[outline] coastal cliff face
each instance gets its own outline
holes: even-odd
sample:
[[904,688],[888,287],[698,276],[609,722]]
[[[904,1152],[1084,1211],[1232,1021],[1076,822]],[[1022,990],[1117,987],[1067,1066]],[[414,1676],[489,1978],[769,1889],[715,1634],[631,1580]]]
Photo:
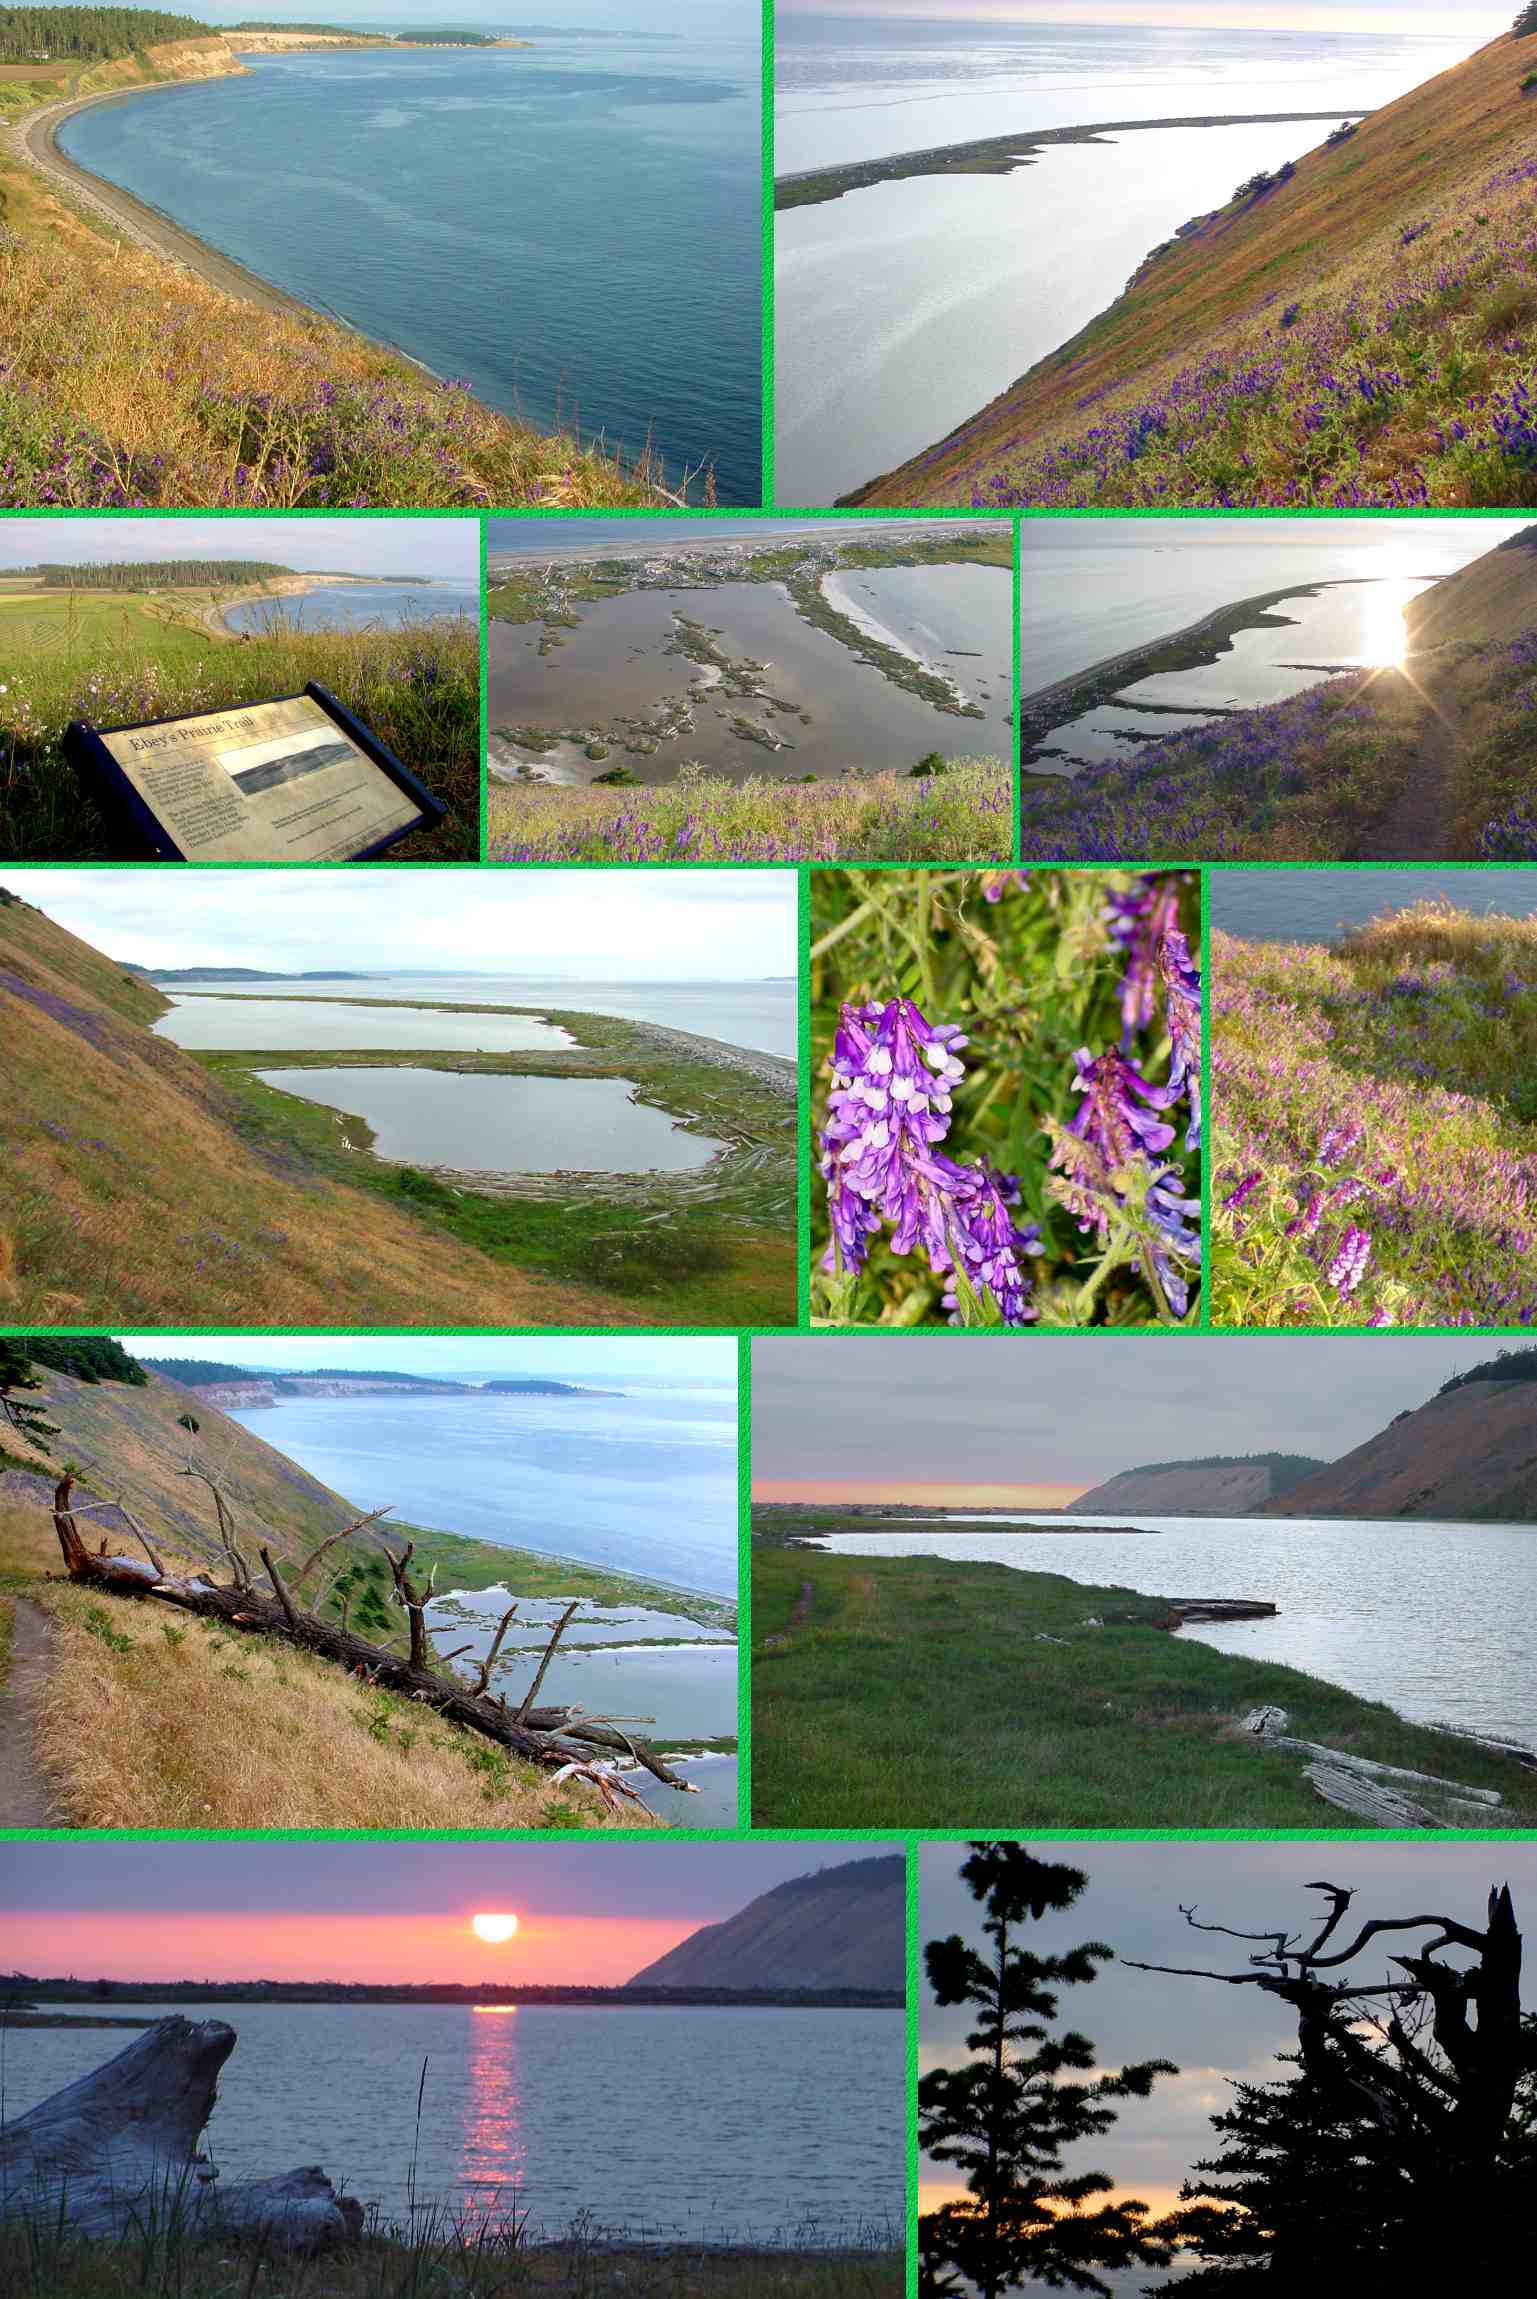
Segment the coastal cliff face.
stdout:
[[756,1898],[729,1920],[702,1928],[631,1979],[629,1986],[902,1990],[905,1977],[904,1919],[905,1873],[902,1858],[895,1856],[859,1860],[789,1881]]
[[1272,1462],[1238,1460],[1195,1462],[1137,1468],[1123,1472],[1067,1505],[1067,1513],[1236,1516],[1262,1512],[1286,1486],[1288,1474],[1326,1470],[1323,1462],[1299,1462],[1282,1469]]
[[73,91],[78,97],[170,81],[188,81],[243,74],[248,70],[222,36],[156,44],[132,55],[109,59],[91,66],[82,73]]
[[1404,1415],[1338,1462],[1294,1486],[1262,1509],[1267,1516],[1341,1516],[1434,1518],[1520,1522],[1537,1520],[1537,1384],[1475,1380]]

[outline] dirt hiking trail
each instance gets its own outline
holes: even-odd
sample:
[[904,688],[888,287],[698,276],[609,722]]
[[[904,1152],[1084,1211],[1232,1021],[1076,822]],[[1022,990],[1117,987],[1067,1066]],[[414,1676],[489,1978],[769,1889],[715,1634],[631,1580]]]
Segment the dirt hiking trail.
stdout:
[[11,1600],[15,1614],[10,1666],[0,1687],[0,1829],[25,1829],[67,1825],[39,1763],[36,1705],[51,1666],[54,1640],[51,1622],[38,1606],[19,1598]]

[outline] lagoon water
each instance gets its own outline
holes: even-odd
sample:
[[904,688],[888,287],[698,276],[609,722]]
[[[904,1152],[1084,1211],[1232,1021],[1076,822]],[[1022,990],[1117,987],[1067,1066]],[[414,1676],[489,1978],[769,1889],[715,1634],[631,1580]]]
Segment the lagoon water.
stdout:
[[[154,1032],[185,1048],[316,1050],[332,1048],[445,1048],[493,1052],[567,1049],[576,1042],[567,1031],[533,1016],[437,1012],[412,1006],[373,1005],[339,1000],[176,994],[170,1012],[155,1021]],[[360,997],[367,995],[363,985],[356,985]]]
[[1207,1624],[1180,1632],[1225,1651],[1288,1664],[1391,1707],[1404,1717],[1537,1747],[1537,1651],[1529,1630],[1537,1605],[1537,1527],[1424,1521],[1095,1517],[1108,1531],[1078,1530],[1074,1519],[1013,1516],[984,1522],[1018,1530],[982,1529],[984,1521],[956,1515],[953,1531],[837,1536],[818,1544],[840,1554],[931,1555],[995,1563],[1168,1597],[1244,1597],[1276,1602],[1277,1619]]
[[1395,661],[1404,644],[1404,611],[1411,599],[1432,586],[1431,578],[1383,577],[1327,584],[1315,597],[1292,596],[1267,609],[1265,624],[1236,631],[1207,664],[1130,680],[1117,690],[1116,702],[1060,722],[1043,735],[1028,761],[1038,770],[1069,774],[1085,764],[1127,755],[1142,740],[1161,738],[1225,713],[1257,709],[1289,698],[1341,672]]
[[[832,580],[855,585],[848,604],[985,710],[983,719],[941,711],[886,677],[797,613],[783,584],[732,583],[673,591],[639,590],[584,606],[580,627],[559,634],[564,644],[541,656],[542,625],[489,624],[490,725],[607,728],[695,689],[694,726],[649,757],[625,756],[624,763],[644,782],[667,782],[686,758],[734,776],[834,776],[844,768],[901,768],[936,748],[950,756],[1006,755],[1011,742],[1010,579],[1007,569],[964,566],[864,571]],[[675,635],[675,615],[702,624],[732,660],[766,663],[762,687],[786,708],[712,692],[688,657],[666,652]],[[764,726],[784,747],[772,750],[732,732],[737,717]],[[894,589],[877,581],[890,573],[908,578]],[[587,770],[594,775],[613,767],[613,756]]]
[[[1331,122],[1301,120],[1282,125],[1136,132],[1102,147],[1057,146],[1014,174],[889,182],[776,217],[776,499],[787,504],[824,504],[941,439],[1109,304],[1148,251],[1189,219],[1226,201],[1239,181],[1317,146]],[[1009,132],[1089,122],[1372,107],[1410,89],[1480,44],[1477,31],[1451,39],[1089,26],[930,24],[787,15],[776,44],[776,175]]]
[[229,628],[241,633],[259,633],[271,629],[356,630],[463,617],[477,621],[480,610],[480,587],[444,581],[424,584],[386,583],[319,585],[308,591],[279,598],[243,599],[226,608],[223,619]]
[[548,1078],[401,1068],[313,1068],[259,1070],[261,1081],[282,1091],[363,1117],[376,1136],[371,1148],[382,1158],[475,1173],[636,1173],[691,1170],[707,1163],[724,1144],[676,1125],[665,1112],[633,1099],[634,1088],[627,1079]]
[[1461,869],[1218,871],[1211,876],[1210,923],[1225,932],[1247,939],[1328,943],[1381,915],[1427,900],[1445,902],[1474,915],[1537,916],[1537,871],[1473,866]]
[[[231,1416],[362,1510],[388,1506],[404,1521],[450,1530],[492,1544],[558,1555],[650,1580],[734,1599],[737,1591],[736,1402],[734,1387],[658,1385],[629,1381],[620,1396],[404,1395],[284,1399],[271,1408],[237,1411]],[[601,1371],[584,1376],[603,1386]]]
[[[793,1059],[797,1035],[796,987],[793,980],[698,982],[610,982],[545,976],[412,974],[392,975],[345,975],[301,980],[277,976],[252,982],[209,984],[222,996],[385,1000],[564,1010],[652,1023]],[[165,994],[175,995],[177,985],[160,985]],[[449,1043],[434,1034],[430,1043]]]
[[263,277],[469,387],[488,404],[547,427],[563,417],[636,456],[651,432],[673,475],[712,461],[723,503],[753,503],[759,494],[759,24],[757,6],[734,0],[713,25],[645,34],[541,28],[529,50],[250,55],[248,76],[169,87],[91,108],[64,123],[58,139],[69,157],[153,206]]
[[[709,2007],[232,2004],[206,2007],[236,2029],[240,2040],[222,2077],[207,2144],[226,2179],[261,2177],[300,2163],[319,2163],[352,2194],[403,2220],[413,2152],[417,2201],[491,2215],[528,2211],[533,2231],[559,2236],[584,2211],[603,2229],[720,2240],[847,2242],[873,2222],[902,2226],[904,2190],[904,2020],[901,2012]],[[132,2035],[82,2026],[13,2030],[7,2038],[6,2111],[15,2116],[116,2054]],[[133,2006],[147,2018],[200,2009],[180,2004]],[[415,2116],[424,2060],[426,2073],[418,2141]]]

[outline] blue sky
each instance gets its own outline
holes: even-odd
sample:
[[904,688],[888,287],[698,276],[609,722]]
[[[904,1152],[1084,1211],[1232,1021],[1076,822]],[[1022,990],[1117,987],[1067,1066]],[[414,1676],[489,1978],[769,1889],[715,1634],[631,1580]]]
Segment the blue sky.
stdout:
[[239,1365],[300,1372],[324,1367],[400,1371],[458,1379],[530,1376],[616,1387],[635,1377],[648,1382],[736,1384],[735,1340],[681,1337],[643,1338],[515,1338],[407,1336],[375,1340],[347,1336],[300,1340],[270,1335],[178,1335],[118,1336],[131,1355],[140,1358],[201,1358]]
[[102,565],[127,561],[199,558],[258,559],[303,571],[320,570],[372,575],[407,574],[477,586],[479,573],[478,526],[474,519],[314,518],[211,518],[131,518],[0,521],[0,568],[10,569],[42,563]]

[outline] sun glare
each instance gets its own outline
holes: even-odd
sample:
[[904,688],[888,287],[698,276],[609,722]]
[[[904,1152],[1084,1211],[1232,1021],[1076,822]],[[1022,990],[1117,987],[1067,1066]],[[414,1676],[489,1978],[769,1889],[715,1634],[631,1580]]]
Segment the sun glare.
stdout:
[[1405,609],[1423,586],[1404,577],[1390,577],[1364,589],[1361,640],[1361,660],[1371,668],[1404,669],[1410,644]]
[[479,1939],[490,1944],[501,1944],[510,1940],[518,1931],[519,1921],[515,1913],[483,1912],[474,1915],[472,1919],[472,1930]]

